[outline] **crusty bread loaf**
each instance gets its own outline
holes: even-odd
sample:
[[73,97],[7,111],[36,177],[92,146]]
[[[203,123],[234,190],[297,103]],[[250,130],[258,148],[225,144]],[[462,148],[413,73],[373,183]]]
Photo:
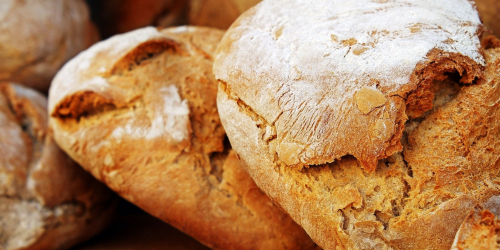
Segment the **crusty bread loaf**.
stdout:
[[261,192],[245,171],[240,168],[238,159],[224,141],[225,133],[220,123],[216,106],[217,84],[211,71],[213,52],[222,36],[222,31],[208,28],[182,27],[160,30],[150,27],[113,37],[95,45],[72,60],[57,74],[49,93],[49,103],[50,123],[54,130],[56,141],[68,154],[86,169],[120,195],[149,213],[172,225],[210,247],[220,249],[309,249],[315,246],[307,234]]
[[226,29],[245,11],[260,2],[260,0],[189,0],[189,23],[192,25],[213,27],[221,29]]
[[66,61],[98,40],[98,35],[95,28],[89,20],[89,12],[84,0],[55,0],[51,1],[43,0],[22,1],[14,0],[2,0],[0,7],[0,81],[14,81],[46,92],[53,77]]
[[[480,206],[472,210],[471,212],[462,223],[457,233],[451,250],[485,250],[500,249],[500,220],[498,220],[494,214],[487,210],[483,210]],[[497,203],[495,209],[498,210],[500,204]]]
[[[230,92],[235,95],[251,110],[262,119],[262,126],[269,130],[267,141],[276,138],[276,154],[285,164],[296,166],[328,163],[347,155],[355,156],[367,171],[374,171],[378,161],[402,150],[400,141],[407,116],[417,118],[432,107],[433,94],[430,90],[434,79],[442,79],[447,72],[459,72],[462,83],[470,83],[481,75],[480,68],[485,63],[479,50],[480,23],[477,13],[468,1],[454,0],[448,4],[455,6],[453,12],[446,1],[406,1],[388,2],[358,1],[354,4],[347,4],[344,0],[311,2],[300,0],[264,1],[244,14],[226,34],[219,47],[219,51],[214,64],[214,73]],[[405,11],[414,11],[413,15],[401,15]]]
[[500,38],[500,1],[496,0],[475,0],[478,12],[480,17],[486,28],[496,36]]
[[275,1],[262,2],[239,18],[226,33],[219,46],[214,64],[214,72],[219,82],[218,106],[222,122],[233,148],[256,183],[305,230],[317,244],[326,249],[450,249],[456,232],[463,220],[474,206],[497,198],[500,193],[498,171],[500,155],[500,77],[500,49],[481,50],[479,43],[480,23],[472,5],[467,1],[317,1]]
[[47,127],[47,99],[40,94],[34,91],[12,83],[0,83],[0,249],[6,250],[17,249],[65,249],[94,235],[106,226],[111,219],[114,208],[114,200],[111,191],[96,180],[73,162],[55,143],[50,132]]

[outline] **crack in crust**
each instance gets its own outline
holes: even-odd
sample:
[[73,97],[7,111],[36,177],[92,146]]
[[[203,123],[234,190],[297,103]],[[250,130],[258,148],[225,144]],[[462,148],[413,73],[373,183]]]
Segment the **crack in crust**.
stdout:
[[[430,248],[449,249],[460,223],[476,204],[484,204],[490,199],[498,199],[500,192],[498,171],[500,144],[500,124],[496,118],[500,115],[500,88],[497,71],[500,66],[500,49],[491,49],[485,52],[488,66],[480,72],[481,78],[473,85],[459,84],[460,76],[475,79],[469,75],[461,74],[459,69],[455,75],[445,75],[446,79],[430,83],[427,90],[433,93],[432,108],[414,119],[408,120],[402,140],[404,150],[386,159],[379,160],[377,169],[372,172],[361,171],[354,157],[345,157],[335,162],[302,169],[292,168],[276,157],[274,141],[269,143],[264,140],[254,141],[264,132],[262,127],[256,126],[259,120],[228,91],[221,82],[219,104],[222,120],[234,148],[241,156],[247,170],[268,195],[306,229],[319,245],[328,249],[342,248],[363,249],[384,248],[403,249],[409,246],[416,249]],[[344,188],[351,184],[363,198],[361,207],[351,200],[356,194]],[[337,204],[343,204],[339,210]]]
[[[314,245],[305,232],[269,200],[240,166],[237,156],[226,141],[216,106],[217,84],[211,71],[213,51],[224,32],[208,28],[181,27],[161,30],[142,29],[106,40],[99,45],[108,52],[117,44],[140,37],[149,32],[155,37],[161,36],[170,37],[177,44],[175,49],[146,40],[136,41],[121,48],[131,56],[119,56],[123,62],[114,62],[117,56],[106,55],[107,64],[99,65],[117,74],[102,75],[107,87],[95,95],[69,91],[55,101],[51,121],[59,144],[85,168],[123,197],[155,216],[187,233],[210,247],[224,249],[312,249]],[[68,73],[67,78],[59,78],[54,81],[53,89],[63,89],[67,84],[71,88],[89,88],[93,87],[84,79],[92,79],[101,72],[92,68],[71,70],[64,68],[62,73]],[[163,131],[156,137],[150,138],[139,130],[151,128],[155,121],[172,115],[185,116],[187,122],[177,127],[162,126]],[[179,131],[188,131],[188,135],[179,143],[170,142],[168,135]],[[85,78],[71,85],[66,82],[75,75]],[[88,59],[91,65],[100,61],[100,56]],[[92,48],[76,60],[87,57],[96,48]],[[169,95],[162,96],[162,89],[171,90]],[[114,86],[119,86],[124,92],[115,91]],[[116,71],[117,66],[125,71]],[[72,61],[71,66],[79,64]]]

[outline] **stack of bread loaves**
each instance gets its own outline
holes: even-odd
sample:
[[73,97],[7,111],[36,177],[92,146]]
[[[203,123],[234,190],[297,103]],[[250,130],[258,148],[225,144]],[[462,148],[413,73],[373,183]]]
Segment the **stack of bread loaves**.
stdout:
[[[84,0],[2,0],[0,7],[0,117],[0,249],[66,249],[94,235],[110,222],[117,201],[107,187],[138,207],[213,249],[499,249],[500,177],[500,40],[493,37],[483,38],[484,27],[472,0],[223,0],[89,1],[105,36],[121,33],[93,45],[98,37]],[[497,15],[490,0],[476,0],[486,26],[494,34]],[[169,25],[184,23],[229,28],[226,32],[214,28],[191,26],[167,28],[141,27],[148,24]],[[50,85],[48,101],[43,95],[11,81],[46,91]]]
[[222,122],[233,148],[256,183],[305,230],[317,244],[326,249],[449,249],[460,226],[477,204],[493,212],[498,212],[500,189],[500,48],[481,48],[480,41],[482,26],[472,2],[463,0],[339,1],[274,0],[264,1],[242,15],[226,33],[217,50],[214,65],[214,73],[219,82],[218,106]]
[[55,77],[49,92],[49,107],[50,121],[57,143],[78,163],[120,195],[149,213],[174,226],[210,247],[218,249],[313,249],[315,245],[305,232],[263,194],[246,172],[241,169],[238,159],[225,139],[225,133],[220,122],[216,106],[217,84],[211,71],[213,54],[224,32],[209,28],[183,27],[161,30],[149,27],[113,37],[96,44],[70,61]]
[[99,39],[96,31],[89,19],[89,12],[83,0],[34,0],[30,1],[2,0],[0,4],[0,249],[5,250],[21,249],[27,250],[42,249],[66,249],[93,236],[110,223],[116,204],[116,198],[110,190],[87,173],[58,148],[52,137],[52,133],[48,127],[47,98],[41,94],[20,84],[47,92],[52,78],[63,64],[72,57]]

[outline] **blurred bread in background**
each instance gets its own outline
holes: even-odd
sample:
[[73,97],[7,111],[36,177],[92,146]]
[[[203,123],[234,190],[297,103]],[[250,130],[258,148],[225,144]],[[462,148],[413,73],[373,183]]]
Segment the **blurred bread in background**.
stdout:
[[178,25],[186,23],[185,16],[187,4],[187,0],[143,0],[139,1],[135,0],[87,0],[93,11],[92,15],[97,24],[103,38],[107,38],[113,35],[123,33],[151,25],[165,27]]
[[0,7],[0,81],[13,81],[46,92],[53,77],[65,62],[98,40],[98,34],[90,20],[88,8],[83,0],[74,0],[70,1],[62,0],[33,0],[29,1],[11,0],[2,0]]
[[260,0],[189,0],[189,24],[193,25],[213,27],[221,29],[226,29],[245,11],[260,2]]
[[106,227],[112,218],[116,199],[110,190],[96,180],[82,169],[73,161],[56,145],[48,128],[47,119],[47,99],[35,91],[17,84],[4,82],[0,84],[0,249],[65,249],[75,244],[90,238]]
[[475,0],[477,9],[480,17],[482,21],[486,28],[496,36],[500,38],[500,1],[496,0]]

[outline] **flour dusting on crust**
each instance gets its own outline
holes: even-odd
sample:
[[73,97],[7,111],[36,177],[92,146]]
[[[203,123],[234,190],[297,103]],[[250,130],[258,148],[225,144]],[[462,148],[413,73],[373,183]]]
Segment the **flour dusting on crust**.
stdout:
[[[437,1],[429,0],[372,1],[368,0],[353,1],[327,0],[310,1],[302,0],[276,0],[262,2],[239,18],[228,31],[219,47],[214,66],[214,72],[217,78],[226,83],[229,91],[269,124],[276,127],[278,144],[276,148],[279,157],[289,165],[298,164],[322,164],[350,154],[374,166],[376,161],[401,149],[398,137],[405,119],[404,114],[406,95],[417,87],[415,82],[409,83],[417,65],[427,63],[429,52],[439,51],[438,57],[460,57],[460,59],[450,59],[459,66],[453,66],[459,73],[473,75],[473,72],[462,72],[465,66],[479,67],[484,66],[484,59],[480,51],[479,35],[481,24],[475,9],[468,0]],[[357,92],[367,87],[379,90],[387,100],[385,104],[362,112],[357,109],[354,96]],[[397,129],[385,131],[384,137],[373,131],[383,123]],[[371,145],[361,149],[358,145]]]
[[189,138],[189,108],[186,100],[182,100],[175,85],[169,85],[171,86],[159,88],[158,95],[163,96],[163,107],[159,107],[153,119],[152,119],[150,127],[136,126],[130,123],[123,127],[118,127],[112,132],[112,136],[119,139],[125,135],[135,138],[141,138],[152,139],[157,138],[163,135],[168,135],[177,143]]

